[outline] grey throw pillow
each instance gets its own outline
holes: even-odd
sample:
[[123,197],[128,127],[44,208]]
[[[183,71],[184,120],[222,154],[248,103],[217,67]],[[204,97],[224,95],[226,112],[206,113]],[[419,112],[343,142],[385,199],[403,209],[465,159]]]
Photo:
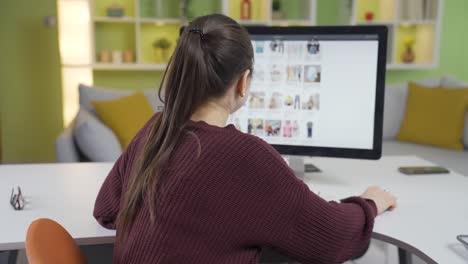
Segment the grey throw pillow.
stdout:
[[98,118],[85,109],[81,108],[76,117],[73,126],[73,133],[75,142],[80,150],[90,161],[97,162],[105,162],[116,161],[122,152],[121,145],[113,131],[102,123]]
[[[137,91],[133,91],[125,90],[125,91],[106,88],[102,88],[98,87],[83,85],[85,84],[79,84],[79,100],[80,106],[95,115],[95,110],[90,101],[99,101],[117,99],[122,97],[129,96]],[[161,111],[163,104],[161,100],[159,100],[158,93],[157,89],[149,89],[143,91],[145,95],[148,99],[154,111],[157,112]]]
[[387,85],[385,92],[384,111],[383,134],[383,139],[394,139],[399,132],[405,114],[406,108],[407,92],[408,94],[407,84],[398,84],[396,85]]

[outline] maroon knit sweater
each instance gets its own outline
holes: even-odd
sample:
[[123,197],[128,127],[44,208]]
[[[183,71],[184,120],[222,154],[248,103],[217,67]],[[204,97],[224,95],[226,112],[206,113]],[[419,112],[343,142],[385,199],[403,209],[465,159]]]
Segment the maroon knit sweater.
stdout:
[[[364,252],[369,242],[377,210],[374,203],[357,197],[348,198],[339,203],[325,201],[309,190],[308,186],[296,177],[279,154],[269,144],[258,138],[241,132],[231,125],[223,128],[210,125],[202,121],[198,122],[189,121],[186,129],[194,132],[197,137],[188,134],[182,138],[172,155],[160,190],[155,198],[160,202],[154,224],[150,224],[148,201],[143,201],[133,222],[128,238],[121,243],[116,243],[114,250],[114,263],[258,263],[261,246],[268,246],[302,263],[341,263]],[[102,186],[95,204],[94,215],[101,225],[114,230],[116,217],[120,208],[131,170],[144,137],[149,131],[149,124],[154,122],[154,116],[139,133],[117,161]]]

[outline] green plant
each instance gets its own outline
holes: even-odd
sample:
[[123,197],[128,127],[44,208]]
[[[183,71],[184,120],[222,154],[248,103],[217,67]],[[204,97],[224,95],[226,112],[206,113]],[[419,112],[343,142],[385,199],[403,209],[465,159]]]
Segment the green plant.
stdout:
[[272,7],[273,11],[280,11],[281,7],[281,1],[279,0],[273,0]]
[[153,42],[153,47],[155,48],[159,48],[163,50],[170,48],[171,44],[169,40],[165,38],[161,38],[156,40]]

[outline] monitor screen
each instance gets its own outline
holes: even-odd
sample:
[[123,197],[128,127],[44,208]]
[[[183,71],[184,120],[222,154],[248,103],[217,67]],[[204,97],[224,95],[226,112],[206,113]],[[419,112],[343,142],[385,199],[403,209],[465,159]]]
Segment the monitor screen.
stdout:
[[[382,48],[382,33],[365,30],[350,30],[343,27],[324,31],[318,28],[301,29],[287,28],[265,28],[257,27],[249,29],[254,51],[254,66],[249,96],[245,105],[230,116],[229,121],[241,131],[260,137],[284,154],[335,156],[341,150],[351,150],[355,153],[367,153],[368,158],[380,158],[382,116],[383,82],[378,82],[379,68],[385,67],[385,59],[382,61],[385,52]],[[350,156],[342,152],[343,156]]]

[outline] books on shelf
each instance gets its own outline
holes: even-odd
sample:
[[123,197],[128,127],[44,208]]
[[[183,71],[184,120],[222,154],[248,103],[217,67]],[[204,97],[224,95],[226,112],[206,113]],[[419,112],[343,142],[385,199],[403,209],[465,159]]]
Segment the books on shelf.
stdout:
[[432,20],[436,19],[437,15],[437,10],[438,0],[405,0],[401,2],[401,19],[404,20],[414,21],[423,20]]

